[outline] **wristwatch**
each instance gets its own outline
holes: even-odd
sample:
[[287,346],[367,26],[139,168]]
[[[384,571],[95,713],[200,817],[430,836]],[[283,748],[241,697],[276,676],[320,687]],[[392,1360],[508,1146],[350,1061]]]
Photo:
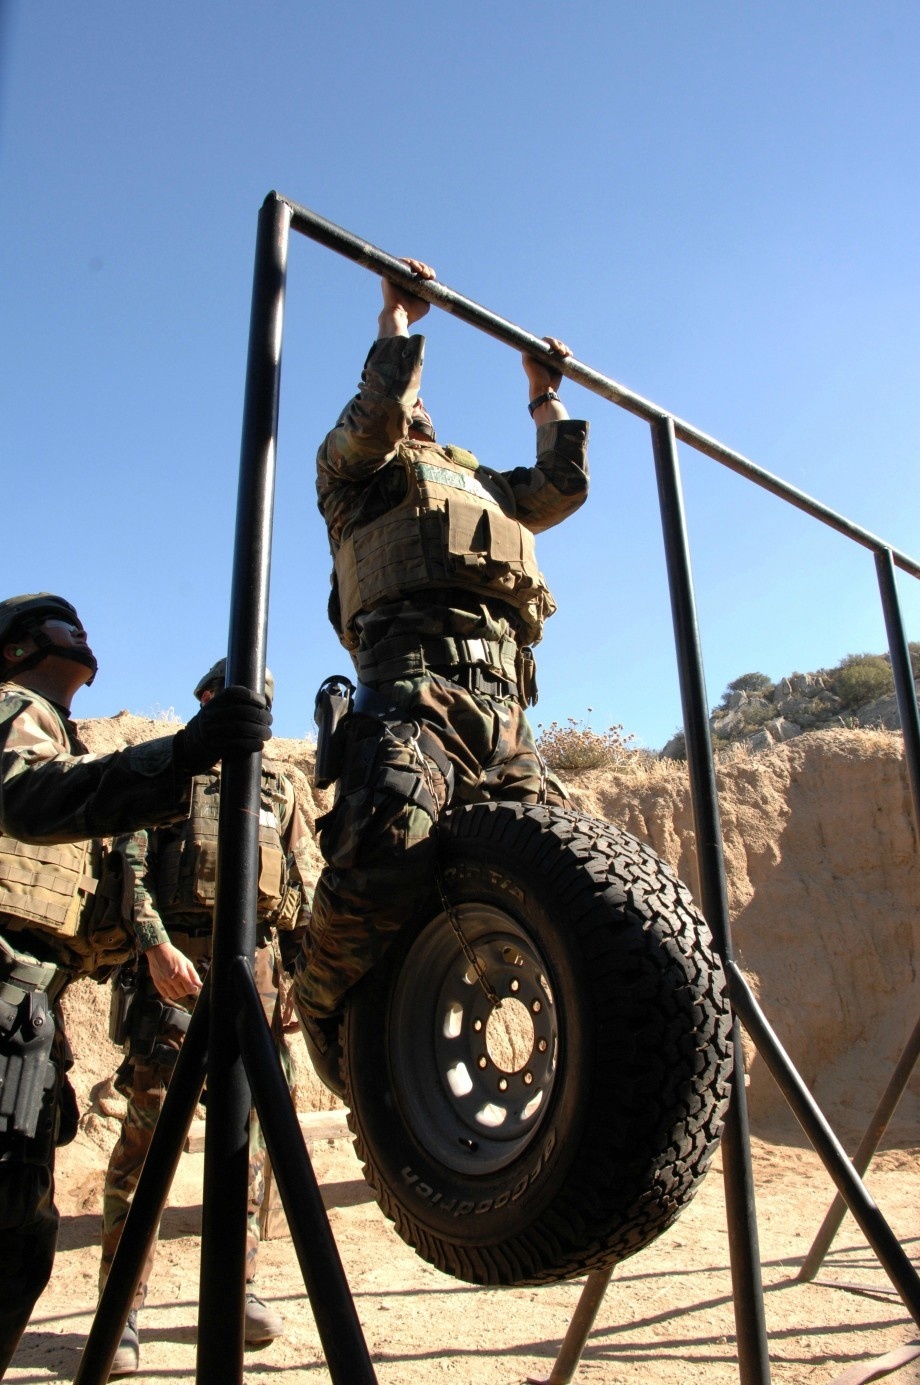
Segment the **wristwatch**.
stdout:
[[533,417],[537,408],[548,402],[557,401],[561,402],[560,397],[552,388],[543,393],[529,402],[528,407],[531,417]]

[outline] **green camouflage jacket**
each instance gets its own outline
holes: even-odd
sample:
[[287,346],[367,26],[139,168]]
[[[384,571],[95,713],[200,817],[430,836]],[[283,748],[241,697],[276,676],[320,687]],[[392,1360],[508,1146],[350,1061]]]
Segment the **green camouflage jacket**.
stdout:
[[[28,847],[92,841],[96,847],[87,854],[85,870],[95,871],[99,858],[99,839],[127,829],[170,822],[187,813],[190,778],[174,769],[170,736],[101,756],[87,752],[66,712],[30,690],[10,682],[0,683],[0,834],[20,844],[19,853],[28,858]],[[60,941],[43,931],[34,935],[18,926],[14,914],[0,912],[0,927],[18,951],[35,951],[42,961],[55,960],[67,968],[76,965],[64,937]]]

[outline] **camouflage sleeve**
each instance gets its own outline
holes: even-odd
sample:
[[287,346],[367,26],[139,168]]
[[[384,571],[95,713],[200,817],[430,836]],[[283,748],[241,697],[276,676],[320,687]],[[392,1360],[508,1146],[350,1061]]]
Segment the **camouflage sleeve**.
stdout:
[[516,518],[535,534],[559,523],[580,508],[587,496],[589,481],[587,451],[589,424],[580,420],[558,420],[540,425],[537,431],[537,463],[535,467],[521,468],[502,473],[503,480],[510,486],[516,501]]
[[321,507],[325,488],[343,480],[362,480],[372,475],[393,456],[397,444],[406,438],[412,408],[418,396],[424,357],[425,336],[380,338],[374,343],[366,359],[357,395],[351,400],[332,431],[327,436],[318,453],[318,485]]
[[273,805],[279,832],[284,844],[295,808],[295,791],[292,783],[285,774],[279,774],[279,785],[283,800],[280,804],[276,800]]
[[122,853],[133,880],[133,901],[131,922],[135,935],[138,950],[142,953],[152,947],[169,941],[169,936],[157,909],[154,884],[154,866],[157,839],[156,834],[142,829],[134,833],[117,837],[113,847]]
[[291,878],[300,882],[302,889],[301,917],[295,921],[295,927],[309,922],[312,911],[313,889],[310,880],[313,874],[311,852],[312,839],[309,828],[296,800],[293,786],[285,777],[284,784],[290,790],[289,809],[282,831],[282,842],[287,854]]
[[51,710],[29,696],[8,691],[0,695],[0,829],[26,843],[58,843],[110,836],[183,818],[187,811],[190,779],[173,768],[172,737],[164,737],[103,756],[71,752]]

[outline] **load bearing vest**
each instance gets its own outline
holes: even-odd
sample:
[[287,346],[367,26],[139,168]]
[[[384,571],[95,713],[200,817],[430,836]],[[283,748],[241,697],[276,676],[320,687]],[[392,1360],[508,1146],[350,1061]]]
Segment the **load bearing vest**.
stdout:
[[482,596],[495,596],[518,610],[523,644],[538,643],[545,621],[557,608],[536,561],[534,534],[509,513],[514,507],[513,495],[500,476],[481,467],[474,455],[454,446],[402,442],[391,465],[404,467],[407,483],[406,495],[397,505],[350,532],[333,551],[344,642],[353,643],[353,622],[359,614],[417,591],[441,587],[463,587]]
[[[100,839],[54,844],[24,842],[0,833],[0,920],[5,931],[25,935],[17,944],[28,951],[30,934],[42,940],[44,956],[50,948],[58,965],[70,974],[98,975],[100,969],[112,967],[130,956],[135,942],[125,927],[123,905],[118,895],[119,876],[110,869],[113,856]],[[66,734],[58,714],[43,697],[6,683],[3,692],[14,694],[4,700],[4,719],[26,711],[38,732],[49,739],[59,751],[69,755],[86,753],[81,741]]]
[[0,911],[41,931],[73,939],[80,933],[87,901],[96,891],[99,867],[100,847],[98,842],[86,841],[56,845],[27,844],[3,834],[0,838]]
[[[155,869],[156,904],[161,916],[213,908],[216,895],[218,827],[220,799],[220,775],[214,773],[193,778],[189,817],[180,827],[160,831]],[[275,922],[275,915],[289,913],[283,906],[291,892],[287,856],[280,835],[278,818],[286,799],[281,776],[263,767],[262,777],[259,830],[258,914]]]
[[98,840],[52,845],[26,844],[4,835],[0,839],[0,916],[7,935],[23,934],[15,945],[31,952],[30,936],[42,939],[44,956],[50,948],[56,964],[68,974],[100,976],[132,955],[135,941],[127,929],[119,895],[119,877],[107,873],[112,857]]

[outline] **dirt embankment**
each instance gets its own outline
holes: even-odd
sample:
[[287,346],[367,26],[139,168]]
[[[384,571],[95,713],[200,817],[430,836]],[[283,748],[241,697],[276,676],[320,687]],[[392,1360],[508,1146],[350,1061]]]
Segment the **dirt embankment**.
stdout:
[[[808,734],[770,750],[723,761],[717,773],[734,950],[774,1028],[827,1115],[844,1130],[862,1130],[912,1029],[920,1006],[920,860],[900,737],[889,732],[837,730]],[[614,821],[650,843],[698,893],[697,864],[689,788],[683,766],[660,765],[635,778],[588,773],[571,783],[572,795],[581,810]],[[755,1127],[768,1132],[786,1109],[782,1098],[758,1057],[749,1053],[750,1105]],[[891,1134],[914,1139],[920,1122],[920,1073],[902,1102]]]

